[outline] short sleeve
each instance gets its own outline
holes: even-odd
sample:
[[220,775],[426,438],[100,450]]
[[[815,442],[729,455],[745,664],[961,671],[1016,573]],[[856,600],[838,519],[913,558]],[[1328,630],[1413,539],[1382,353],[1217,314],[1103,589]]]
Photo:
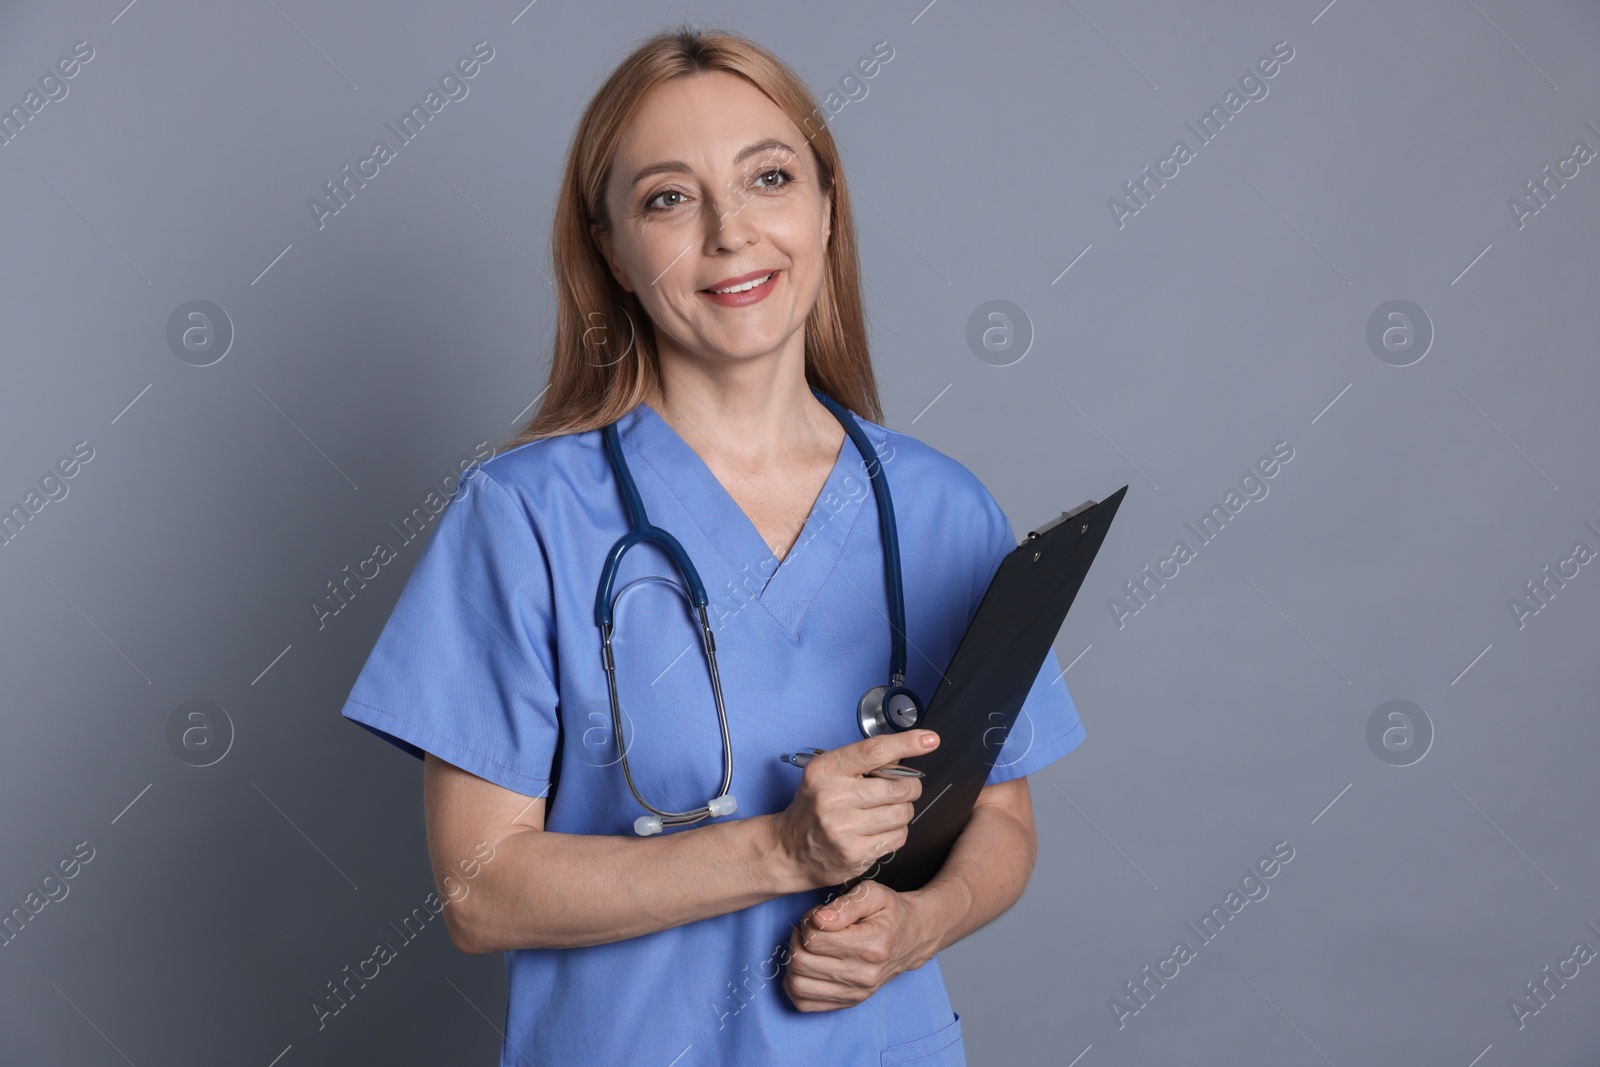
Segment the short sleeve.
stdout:
[[[1056,653],[1052,647],[1032,685],[1016,721],[1006,738],[985,784],[991,785],[1020,778],[1051,764],[1074,749],[1085,739],[1086,733],[1066,684]],[[972,610],[974,615],[989,584],[1006,555],[1017,547],[1018,542],[1012,524],[992,497],[985,493],[987,519],[986,540],[989,562],[979,568],[979,578],[973,591]]]
[[541,543],[525,509],[509,491],[481,468],[471,469],[446,507],[345,702],[341,714],[420,759],[427,752],[480,777],[527,796],[547,795],[558,737],[555,636],[550,573]]

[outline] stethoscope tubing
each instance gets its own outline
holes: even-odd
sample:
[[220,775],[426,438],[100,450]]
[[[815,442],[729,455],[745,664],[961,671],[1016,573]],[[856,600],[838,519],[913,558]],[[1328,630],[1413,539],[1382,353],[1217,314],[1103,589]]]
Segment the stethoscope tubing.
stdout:
[[[627,747],[623,730],[611,644],[612,626],[609,620],[602,628],[602,645],[614,736],[617,740],[620,762],[627,785],[637,801],[666,825],[681,825],[700,821],[711,814],[707,805],[681,812],[657,808],[646,799],[633,780],[627,758]],[[723,757],[721,782],[716,797],[726,796],[731,788],[733,770],[731,740],[715,653],[715,640],[709,625],[706,608],[702,605],[696,608],[701,623],[702,637],[707,656],[721,735]]]
[[703,610],[708,604],[708,597],[697,570],[679,541],[670,533],[651,524],[621,448],[620,437],[613,425],[605,428],[603,436],[612,466],[620,485],[630,519],[630,530],[612,546],[605,563],[596,598],[596,624],[605,629],[610,629],[612,618],[610,595],[622,557],[634,545],[641,542],[654,542],[670,554],[689,585],[693,606]]
[[[635,800],[660,821],[660,826],[647,832],[658,832],[661,826],[690,824],[713,816],[712,805],[726,798],[731,802],[722,813],[732,810],[733,755],[730,732],[716,657],[715,641],[707,611],[709,600],[697,569],[679,541],[667,531],[651,524],[624,454],[615,423],[604,427],[602,437],[628,513],[630,528],[608,551],[596,593],[595,618],[601,633],[602,657],[607,683],[612,722],[625,781]],[[614,628],[611,594],[622,559],[628,550],[640,543],[655,543],[668,553],[688,585],[690,601],[698,617],[716,705],[723,752],[721,784],[711,803],[684,812],[657,808],[643,796],[631,774],[623,730],[612,643]],[[845,408],[813,385],[810,391],[840,422],[865,464],[877,503],[890,614],[892,687],[902,687],[907,663],[904,601],[897,530],[887,481],[874,448],[855,418]]]
[[892,501],[880,461],[873,446],[853,416],[835,400],[817,388],[812,387],[813,395],[830,410],[841,423],[866,464],[870,482],[873,488],[880,519],[880,530],[884,553],[888,599],[891,616],[891,676],[895,685],[903,685],[907,664],[904,598],[898,536]]

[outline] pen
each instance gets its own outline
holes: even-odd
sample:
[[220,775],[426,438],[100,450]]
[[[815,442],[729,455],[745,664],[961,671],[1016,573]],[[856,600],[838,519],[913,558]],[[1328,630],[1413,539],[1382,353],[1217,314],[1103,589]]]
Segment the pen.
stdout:
[[[892,764],[870,771],[864,776],[883,778],[910,777],[921,778],[925,775],[919,770],[898,764]],[[783,754],[779,757],[781,761],[803,768],[813,756],[822,754],[824,749],[814,748],[792,754]]]

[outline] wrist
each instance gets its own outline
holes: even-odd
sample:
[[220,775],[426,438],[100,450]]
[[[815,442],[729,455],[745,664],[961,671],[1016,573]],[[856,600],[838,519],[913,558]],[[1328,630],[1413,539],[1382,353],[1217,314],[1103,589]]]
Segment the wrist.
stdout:
[[790,850],[782,833],[778,815],[760,815],[743,821],[756,833],[755,847],[759,858],[757,862],[767,889],[776,895],[787,895],[809,891],[818,887],[807,875]]
[[923,945],[922,958],[917,962],[920,966],[957,939],[953,934],[960,926],[970,909],[972,898],[971,890],[958,879],[951,877],[937,878],[921,888],[904,894],[917,916]]

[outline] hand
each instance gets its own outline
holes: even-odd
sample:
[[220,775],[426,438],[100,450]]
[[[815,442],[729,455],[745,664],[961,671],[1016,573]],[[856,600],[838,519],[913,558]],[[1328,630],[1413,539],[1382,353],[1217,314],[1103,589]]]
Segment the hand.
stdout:
[[810,888],[838,885],[866,871],[872,863],[905,843],[915,801],[921,794],[920,778],[866,778],[867,773],[907,757],[928,753],[938,745],[938,736],[929,730],[912,730],[870,738],[814,756],[803,769],[801,782],[790,805],[776,817],[775,827],[778,844]]
[[873,881],[861,881],[848,893],[813,908],[793,931],[783,989],[798,1009],[804,1012],[834,1010],[860,1003],[895,976],[923,965],[937,952],[944,929],[916,892],[899,893]]

